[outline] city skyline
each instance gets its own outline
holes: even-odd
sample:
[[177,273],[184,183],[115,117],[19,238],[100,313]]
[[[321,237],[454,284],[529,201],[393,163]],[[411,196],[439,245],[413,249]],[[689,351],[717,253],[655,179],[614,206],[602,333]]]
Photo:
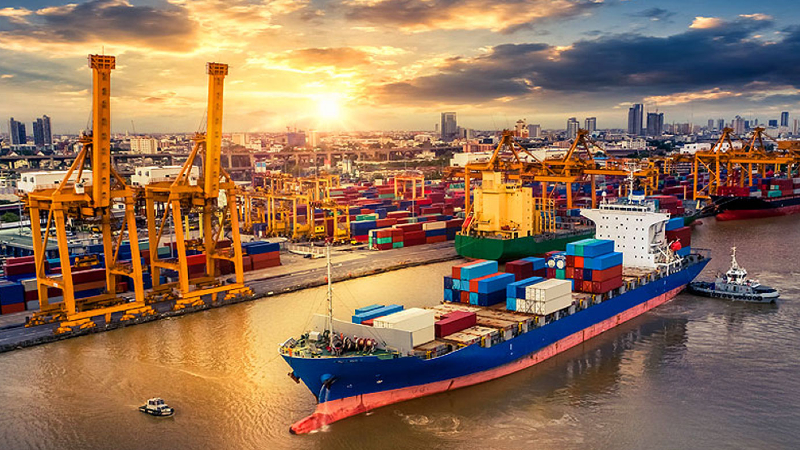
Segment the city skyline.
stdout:
[[486,130],[510,128],[520,116],[547,129],[563,127],[567,117],[596,117],[600,128],[626,128],[626,113],[631,104],[643,104],[646,112],[666,112],[665,122],[705,123],[708,118],[757,118],[765,124],[787,110],[794,118],[800,97],[800,83],[790,68],[800,60],[799,14],[791,1],[744,2],[740,1],[672,2],[660,9],[654,2],[584,1],[545,2],[540,0],[464,2],[401,0],[329,2],[310,1],[122,0],[91,0],[69,5],[62,1],[34,0],[0,8],[0,89],[4,94],[0,115],[34,120],[45,111],[53,120],[55,133],[74,133],[86,127],[91,76],[85,60],[88,53],[116,54],[118,65],[112,76],[113,130],[158,133],[198,130],[205,108],[205,61],[227,62],[232,68],[226,84],[225,131],[277,131],[290,127],[325,130],[430,130],[443,111],[457,112],[459,126]]

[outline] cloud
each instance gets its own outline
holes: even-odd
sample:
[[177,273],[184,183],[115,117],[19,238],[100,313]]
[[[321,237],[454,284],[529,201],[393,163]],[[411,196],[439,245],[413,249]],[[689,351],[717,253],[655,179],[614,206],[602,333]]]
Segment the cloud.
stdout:
[[652,21],[657,21],[670,22],[672,17],[675,16],[675,13],[661,8],[654,7],[649,9],[638,12],[639,13],[629,14],[634,17],[641,17],[650,19]]
[[191,49],[197,30],[195,24],[189,20],[184,9],[172,6],[164,10],[146,6],[134,6],[123,0],[91,0],[84,3],[50,7],[37,10],[34,14],[21,14],[18,9],[10,13],[5,9],[6,17],[15,17],[19,20],[12,21],[0,31],[0,47],[21,51],[32,51],[75,50],[74,44],[84,44],[80,52],[85,53],[85,46],[115,45],[119,46],[178,52]]
[[714,17],[708,17],[696,16],[689,28],[694,29],[708,29],[721,27],[725,23],[722,19]]
[[728,27],[693,29],[672,36],[658,37],[626,34],[604,35],[592,40],[580,40],[565,48],[539,43],[498,45],[478,56],[452,58],[442,63],[435,72],[383,84],[375,88],[377,95],[376,103],[395,102],[410,104],[417,102],[453,104],[488,103],[511,97],[520,100],[540,98],[548,94],[582,93],[597,98],[639,98],[663,96],[660,101],[680,103],[691,101],[713,100],[750,82],[760,81],[773,85],[800,86],[800,77],[796,67],[800,66],[800,28],[787,30],[783,40],[776,45],[750,40],[751,33],[772,25],[768,21],[739,18]]
[[602,0],[399,0],[345,0],[341,6],[347,18],[385,27],[392,26],[406,32],[422,32],[438,30],[488,30],[504,32],[512,32],[542,20],[547,19],[574,17],[587,12],[603,4]]

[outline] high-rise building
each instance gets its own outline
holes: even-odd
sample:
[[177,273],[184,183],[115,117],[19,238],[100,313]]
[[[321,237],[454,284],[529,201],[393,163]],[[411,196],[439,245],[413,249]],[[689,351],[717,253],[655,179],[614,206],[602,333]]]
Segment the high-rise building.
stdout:
[[798,119],[794,119],[793,122],[792,134],[796,136],[797,136],[800,131],[800,120]]
[[585,127],[584,127],[590,134],[595,132],[597,129],[596,121],[597,123],[596,117],[589,117],[585,119]]
[[131,152],[137,154],[157,154],[159,146],[159,142],[156,138],[140,137],[131,137],[130,142]]
[[311,148],[319,147],[320,143],[320,139],[319,132],[315,130],[309,130],[308,137],[308,143]]
[[291,132],[287,133],[287,146],[291,148],[292,147],[300,148],[306,146],[306,136],[305,132],[301,131]]
[[708,122],[707,129],[710,131],[714,129],[714,119],[709,119]]
[[450,141],[456,138],[457,134],[457,127],[458,129],[457,121],[456,112],[442,112],[441,115],[441,124],[440,128],[441,132],[441,139],[444,141]]
[[725,126],[725,120],[723,119],[718,119],[718,125],[717,129],[720,131],[722,131]]
[[567,139],[574,139],[577,137],[577,133],[579,128],[579,122],[574,116],[568,119],[566,130],[567,135]]
[[772,128],[777,128],[778,126],[778,120],[774,119],[770,119],[769,121],[768,119],[768,126]]
[[541,136],[541,125],[537,124],[529,124],[528,127],[529,133],[529,137],[534,138],[540,138]]
[[51,122],[49,116],[43,115],[41,119],[42,123],[43,145],[49,147],[53,145],[51,126]]
[[733,121],[732,126],[733,129],[735,134],[741,135],[745,133],[745,120],[741,117],[737,115]]
[[661,136],[663,133],[664,113],[647,113],[647,136]]
[[525,119],[521,119],[516,122],[515,127],[515,136],[518,137],[525,138],[529,137],[529,133],[528,126]]
[[249,142],[248,137],[246,133],[235,133],[231,135],[231,140],[234,145],[244,146]]
[[43,124],[42,118],[36,120],[36,121],[32,123],[33,127],[33,133],[35,146],[38,148],[44,147]]
[[11,142],[11,145],[22,145],[27,143],[27,137],[24,124],[15,120],[12,116],[9,120],[9,134]]
[[781,122],[780,126],[783,127],[788,127],[789,125],[789,112],[782,112],[781,115],[780,122]]
[[644,108],[642,104],[635,104],[629,109],[628,118],[628,134],[635,135],[643,135],[643,112]]

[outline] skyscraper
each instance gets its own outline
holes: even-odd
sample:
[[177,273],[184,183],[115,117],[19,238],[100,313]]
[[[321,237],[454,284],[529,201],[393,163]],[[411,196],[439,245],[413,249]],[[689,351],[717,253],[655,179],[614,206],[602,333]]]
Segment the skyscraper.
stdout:
[[714,129],[714,119],[709,119],[708,122],[707,129],[710,131]]
[[529,137],[534,138],[540,138],[541,136],[541,125],[537,124],[529,124],[528,127],[529,133]]
[[456,138],[457,134],[457,121],[456,112],[442,112],[441,115],[441,124],[440,128],[441,132],[441,139],[444,141],[450,141]]
[[735,134],[741,135],[745,133],[745,120],[741,117],[737,115],[733,121],[732,126],[733,129]]
[[52,139],[51,122],[49,116],[43,115],[41,119],[42,123],[43,145],[46,146],[51,147],[53,143]]
[[595,132],[597,128],[596,123],[596,117],[589,117],[585,119],[585,129],[590,133],[591,133]]
[[33,127],[33,133],[35,146],[38,148],[44,147],[43,124],[41,117],[34,122],[32,123]]
[[647,136],[661,136],[663,133],[663,129],[664,113],[647,113]]
[[800,132],[800,120],[798,119],[794,119],[793,122],[792,134],[796,136],[798,135],[798,132]]
[[722,131],[725,126],[725,120],[723,119],[718,119],[718,130]]
[[643,134],[643,104],[635,104],[629,109],[628,118],[628,134],[635,135],[639,136]]
[[575,117],[572,117],[568,119],[566,131],[567,133],[567,139],[575,139],[579,128],[579,123]]
[[787,112],[782,112],[781,115],[780,122],[780,126],[783,127],[788,127],[789,125],[789,113]]
[[12,116],[9,120],[9,133],[11,141],[11,145],[21,145],[27,143],[27,138],[24,124],[17,121],[16,122]]

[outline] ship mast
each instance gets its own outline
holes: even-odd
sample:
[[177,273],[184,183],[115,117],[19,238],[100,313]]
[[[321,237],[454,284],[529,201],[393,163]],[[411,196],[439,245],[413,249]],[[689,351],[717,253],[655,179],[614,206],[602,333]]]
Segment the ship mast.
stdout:
[[333,309],[332,305],[333,301],[332,296],[331,263],[331,244],[329,241],[326,246],[327,274],[327,283],[328,287],[327,291],[328,309],[328,321],[329,339],[333,340]]

